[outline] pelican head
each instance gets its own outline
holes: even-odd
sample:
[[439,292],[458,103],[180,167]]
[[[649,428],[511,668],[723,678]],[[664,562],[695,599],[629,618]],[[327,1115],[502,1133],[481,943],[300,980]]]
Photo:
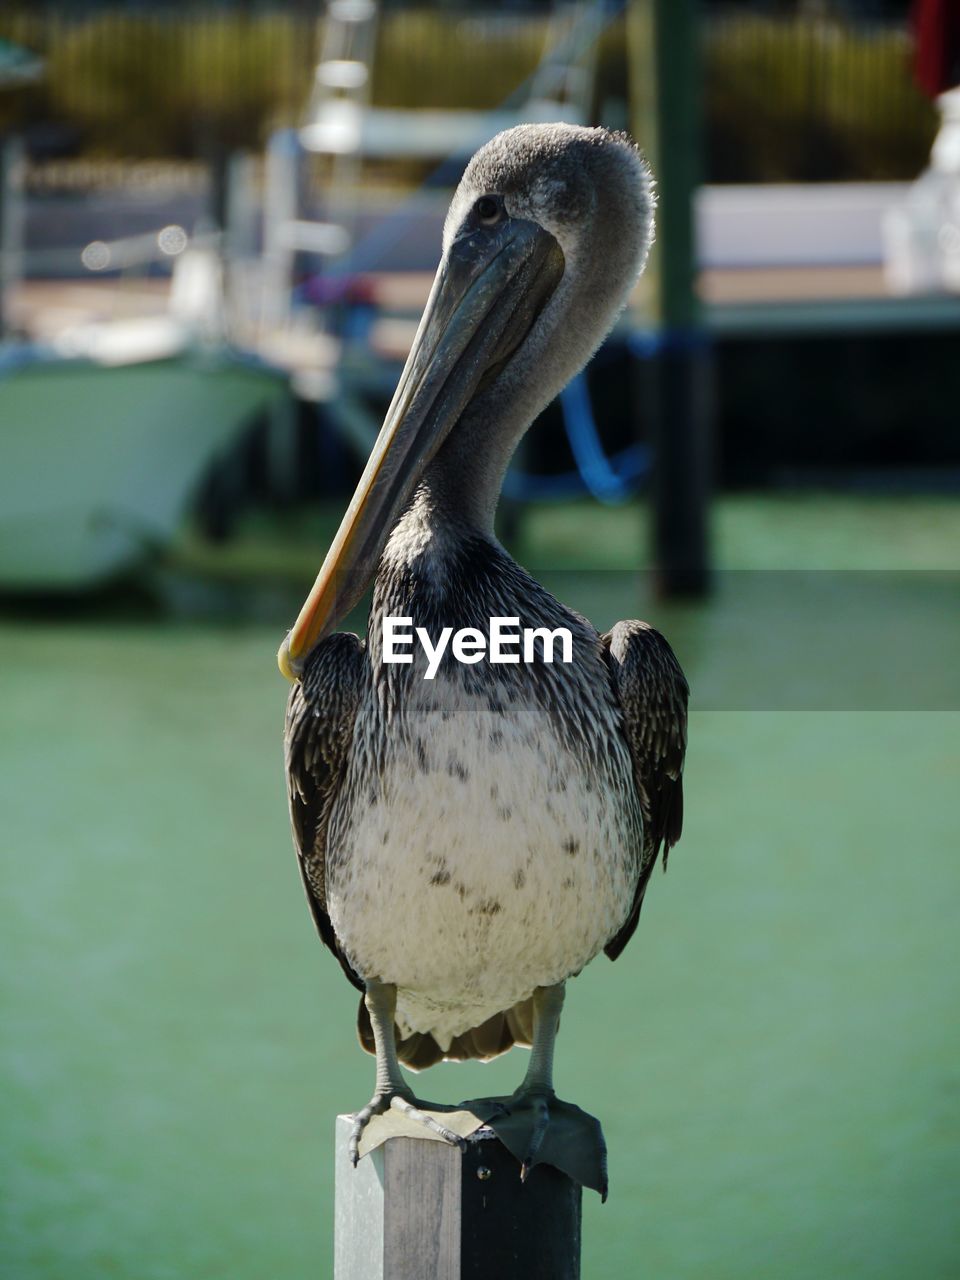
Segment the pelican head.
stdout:
[[519,126],[497,135],[472,158],[455,193],[444,227],[442,259],[417,334],[370,458],[315,583],[277,658],[282,672],[291,681],[299,677],[310,652],[356,604],[373,575],[388,537],[426,471],[438,468],[458,482],[457,500],[463,517],[490,524],[506,466],[518,440],[536,416],[585,363],[610,330],[646,260],[653,233],[653,188],[646,164],[629,138],[605,130],[557,124]]

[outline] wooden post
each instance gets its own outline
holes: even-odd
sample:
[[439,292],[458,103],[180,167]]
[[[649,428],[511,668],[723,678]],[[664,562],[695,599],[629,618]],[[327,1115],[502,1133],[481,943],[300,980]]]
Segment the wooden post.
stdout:
[[526,1183],[521,1183],[519,1164],[488,1128],[482,1127],[469,1137],[465,1154],[444,1142],[411,1137],[393,1137],[362,1159],[355,1170],[347,1154],[351,1117],[339,1116],[336,1124],[335,1280],[529,1280],[577,1280],[580,1275],[581,1188],[551,1166],[536,1165]]
[[653,320],[657,330],[656,387],[652,416],[654,452],[653,545],[658,588],[666,596],[705,595],[709,582],[708,509],[711,461],[711,371],[708,343],[695,286],[697,266],[693,201],[699,179],[700,139],[699,5],[696,0],[632,0],[627,16],[634,133],[649,157],[658,190],[657,234],[648,269],[652,284]]

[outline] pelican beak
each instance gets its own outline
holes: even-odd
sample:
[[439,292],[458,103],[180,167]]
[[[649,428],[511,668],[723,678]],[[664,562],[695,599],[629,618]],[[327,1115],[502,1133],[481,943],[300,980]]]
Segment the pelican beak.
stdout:
[[279,670],[291,681],[299,679],[310,651],[331,632],[359,600],[375,572],[386,540],[425,470],[486,376],[495,377],[522,343],[563,275],[564,259],[558,242],[531,220],[508,219],[495,229],[477,229],[454,240],[441,262],[431,293],[396,391],[364,471],[314,585],[278,654]]

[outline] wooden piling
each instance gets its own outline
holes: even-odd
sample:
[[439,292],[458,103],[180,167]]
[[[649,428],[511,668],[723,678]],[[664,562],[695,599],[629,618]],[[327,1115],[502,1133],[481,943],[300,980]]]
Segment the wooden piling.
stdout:
[[700,177],[701,136],[700,73],[698,59],[701,7],[699,0],[629,0],[627,26],[634,133],[647,154],[657,183],[658,201],[656,238],[647,268],[651,294],[656,353],[649,423],[654,449],[652,543],[658,591],[665,597],[703,597],[710,586],[709,510],[712,460],[711,352],[696,286],[697,263],[694,199]]
[[442,1142],[416,1137],[393,1137],[362,1159],[355,1170],[347,1154],[351,1117],[339,1116],[336,1124],[335,1280],[480,1280],[577,1280],[580,1275],[581,1187],[547,1164],[535,1166],[525,1184],[520,1181],[520,1165],[486,1126],[467,1137],[467,1152]]

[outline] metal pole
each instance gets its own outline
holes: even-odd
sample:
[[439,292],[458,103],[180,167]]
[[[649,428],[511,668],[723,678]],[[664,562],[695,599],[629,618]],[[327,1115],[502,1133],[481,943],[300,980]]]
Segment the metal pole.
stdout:
[[652,279],[653,319],[658,334],[652,430],[654,448],[653,543],[657,583],[664,596],[703,596],[709,588],[708,510],[711,462],[710,356],[695,286],[696,260],[694,198],[699,180],[700,134],[699,8],[696,0],[632,0],[628,15],[628,41],[635,134],[646,151],[658,185],[657,237],[648,270]]

